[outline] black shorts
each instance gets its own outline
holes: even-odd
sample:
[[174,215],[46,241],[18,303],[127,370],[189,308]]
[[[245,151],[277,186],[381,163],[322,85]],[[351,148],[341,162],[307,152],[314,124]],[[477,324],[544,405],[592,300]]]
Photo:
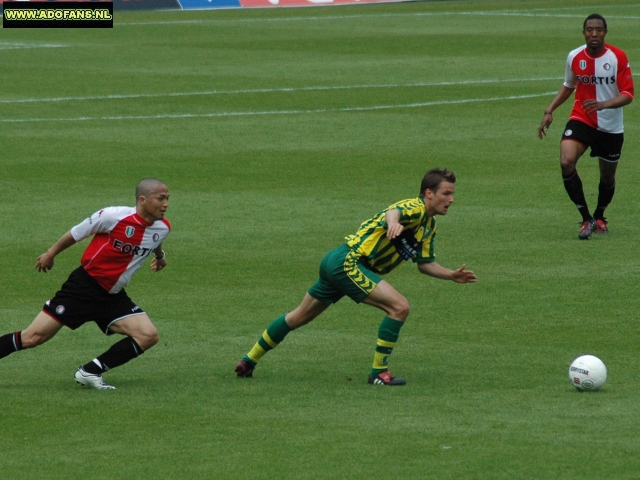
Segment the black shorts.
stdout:
[[124,289],[115,294],[111,294],[105,290],[85,271],[83,267],[79,267],[70,274],[67,280],[53,298],[47,301],[43,307],[43,311],[64,325],[73,330],[90,321],[94,321],[105,334],[110,335],[109,327],[116,321],[129,316],[146,313],[130,299]]
[[582,122],[575,120],[570,120],[566,125],[562,140],[575,140],[591,148],[590,156],[600,158],[608,162],[615,163],[619,161],[624,140],[624,133],[618,134],[603,132],[596,129]]

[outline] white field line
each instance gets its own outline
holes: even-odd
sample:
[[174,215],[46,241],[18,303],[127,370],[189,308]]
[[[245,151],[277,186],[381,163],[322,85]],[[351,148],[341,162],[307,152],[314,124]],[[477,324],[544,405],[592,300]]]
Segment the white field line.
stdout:
[[0,100],[0,104],[9,104],[80,101],[134,99],[196,96],[229,95],[264,93],[319,91],[360,89],[407,88],[445,86],[453,86],[527,82],[546,81],[552,80],[559,81],[565,77],[543,77],[541,78],[515,79],[503,79],[473,80],[453,82],[423,82],[403,84],[382,84],[331,86],[315,86],[292,88],[287,87],[275,88],[231,90],[217,90],[197,92],[182,92],[151,94],[116,94],[97,96],[67,97],[39,98]]
[[[114,26],[126,26],[188,24],[231,23],[297,21],[313,21],[351,19],[358,19],[367,18],[371,19],[395,17],[426,17],[449,16],[499,16],[551,18],[576,18],[585,19],[585,13],[556,13],[509,11],[470,11],[466,12],[428,12],[372,14],[336,15],[294,17],[272,18],[215,19],[170,20],[142,22],[114,22]],[[605,18],[629,20],[635,20],[640,19],[639,15],[607,15]],[[593,9],[598,7],[589,7]]]
[[556,91],[542,93],[513,96],[451,100],[418,103],[361,107],[353,107],[329,109],[297,110],[246,111],[242,112],[226,112],[195,114],[169,114],[130,116],[77,117],[63,118],[37,118],[15,119],[0,119],[0,123],[21,123],[44,122],[75,122],[98,121],[145,120],[177,119],[208,118],[275,115],[301,115],[343,112],[360,112],[382,110],[416,108],[435,106],[513,100],[517,100],[554,95]]
[[8,43],[0,42],[0,50],[28,49],[47,48],[64,48],[68,45],[54,44],[28,44],[12,43]]

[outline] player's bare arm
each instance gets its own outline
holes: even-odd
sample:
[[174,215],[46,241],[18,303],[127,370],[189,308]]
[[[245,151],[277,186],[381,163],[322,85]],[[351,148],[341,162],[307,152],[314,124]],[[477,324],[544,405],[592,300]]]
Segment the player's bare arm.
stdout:
[[457,283],[474,283],[477,281],[477,277],[474,272],[466,269],[466,265],[463,264],[460,268],[453,270],[443,267],[435,262],[430,262],[428,263],[419,263],[418,268],[420,272],[433,277],[445,280],[451,280]]
[[574,89],[566,87],[564,84],[560,89],[549,106],[545,109],[542,121],[538,129],[538,136],[541,140],[545,136],[550,126],[553,121],[553,111],[565,102],[573,93]]
[[49,250],[38,257],[37,262],[34,268],[41,272],[48,272],[54,265],[54,259],[59,253],[77,243],[70,231],[62,236]]
[[583,102],[582,106],[586,113],[590,114],[596,111],[600,111],[606,109],[611,109],[624,107],[632,102],[632,98],[625,94],[621,94],[613,99],[605,101],[598,101],[594,99],[588,99]]
[[395,209],[385,211],[385,218],[387,225],[387,237],[392,240],[400,235],[404,231],[404,226],[399,223],[401,215],[399,210]]
[[167,266],[166,255],[162,247],[162,244],[161,244],[153,251],[154,257],[151,262],[151,270],[155,271],[159,271],[163,269]]

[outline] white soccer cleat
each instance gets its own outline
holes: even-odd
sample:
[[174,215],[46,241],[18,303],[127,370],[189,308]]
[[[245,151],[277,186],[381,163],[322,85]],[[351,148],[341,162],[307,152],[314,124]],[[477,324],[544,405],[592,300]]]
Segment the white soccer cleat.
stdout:
[[79,367],[74,376],[75,380],[80,384],[94,389],[101,390],[111,390],[116,388],[111,385],[106,384],[102,376],[87,373],[82,367]]

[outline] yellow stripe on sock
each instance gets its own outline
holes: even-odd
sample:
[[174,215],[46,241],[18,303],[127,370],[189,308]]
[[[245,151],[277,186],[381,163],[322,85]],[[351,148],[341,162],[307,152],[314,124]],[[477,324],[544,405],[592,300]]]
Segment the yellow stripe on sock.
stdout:
[[271,339],[266,330],[265,330],[262,336],[262,338],[273,348],[275,348],[279,345]]
[[247,355],[253,362],[257,363],[266,352],[257,342]]
[[397,342],[390,342],[379,339],[377,339],[377,345],[381,347],[392,348],[394,348],[396,343]]

